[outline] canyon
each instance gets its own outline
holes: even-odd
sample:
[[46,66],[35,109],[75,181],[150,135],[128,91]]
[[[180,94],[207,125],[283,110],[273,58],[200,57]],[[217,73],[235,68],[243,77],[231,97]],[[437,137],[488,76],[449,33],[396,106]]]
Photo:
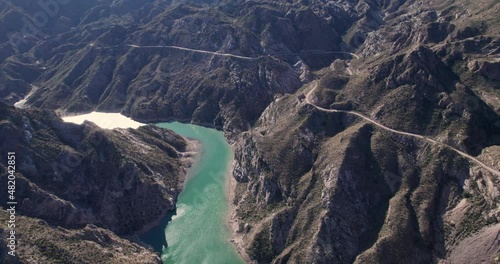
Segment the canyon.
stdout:
[[[153,126],[142,126],[137,129],[102,130],[88,121],[81,126],[63,123],[58,117],[99,112],[120,113],[142,124],[177,120],[222,130],[233,150],[230,192],[230,218],[235,246],[248,263],[495,263],[499,262],[500,184],[500,83],[500,4],[494,0],[467,1],[367,0],[214,1],[102,0],[55,2],[58,8],[53,16],[29,0],[0,1],[0,90],[2,121],[2,153],[18,146],[31,160],[20,174],[31,197],[29,203],[55,200],[47,211],[28,206],[20,214],[24,224],[44,230],[34,240],[40,262],[54,255],[54,245],[82,233],[106,234],[106,241],[91,247],[85,238],[79,240],[97,259],[79,259],[92,264],[104,257],[111,262],[124,257],[133,263],[138,254],[158,263],[159,256],[134,238],[147,223],[162,218],[160,212],[172,211],[189,162],[181,157],[191,152],[189,140]],[[146,188],[155,202],[141,210],[158,212],[147,220],[139,213],[122,225],[113,225],[136,209],[123,200],[134,196],[124,194],[130,179],[141,184],[131,188]],[[69,154],[83,157],[81,176],[72,171],[51,182],[39,170]],[[120,208],[119,214],[103,215],[101,206],[84,194],[107,186],[93,178],[98,174],[103,181],[124,181],[104,199],[111,208]],[[99,157],[112,160],[115,167],[138,172],[122,179],[120,170],[111,172],[101,164],[93,171],[91,165],[103,161]],[[102,135],[106,144],[98,148],[84,140],[94,134]],[[58,184],[79,189],[70,193],[56,192]],[[147,150],[158,158],[143,161],[139,153]],[[48,18],[42,27],[38,20],[42,11]],[[9,107],[22,99],[22,110]],[[123,252],[108,248],[110,244],[121,245]],[[52,231],[60,235],[47,238]]]

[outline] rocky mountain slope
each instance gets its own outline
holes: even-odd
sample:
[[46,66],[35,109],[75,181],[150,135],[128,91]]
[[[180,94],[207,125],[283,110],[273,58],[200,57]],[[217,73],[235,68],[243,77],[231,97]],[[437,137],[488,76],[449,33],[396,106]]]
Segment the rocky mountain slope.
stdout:
[[[28,101],[29,106],[73,112],[87,112],[93,110],[120,111],[137,119],[147,121],[173,118],[182,120],[187,119],[214,126],[240,130],[249,128],[272,99],[275,93],[294,92],[300,85],[299,76],[289,63],[266,57],[256,60],[245,60],[190,52],[162,47],[132,47],[126,45],[149,46],[162,46],[175,45],[189,48],[256,57],[269,53],[290,51],[297,52],[304,49],[335,49],[338,45],[335,30],[329,28],[310,10],[299,11],[285,19],[285,12],[251,5],[247,6],[248,14],[239,14],[237,5],[230,4],[217,8],[182,3],[169,6],[167,1],[150,1],[138,7],[136,1],[100,1],[103,5],[71,1],[63,8],[80,10],[71,18],[65,17],[61,6],[60,19],[66,18],[68,26],[57,31],[53,28],[62,24],[57,22],[50,23],[35,34],[23,33],[23,28],[16,29],[11,26],[16,21],[30,21],[37,18],[30,15],[30,8],[7,0],[7,8],[0,23],[13,34],[4,44],[12,50],[5,52],[2,73],[4,79],[1,97],[12,103],[30,92],[35,92]],[[322,41],[300,37],[313,28],[317,29],[316,35],[327,37]],[[280,46],[286,41],[285,35],[295,39],[289,48]],[[260,38],[255,34],[267,36],[262,47]],[[254,17],[262,17],[263,21],[254,21]],[[282,27],[291,32],[279,32]],[[275,41],[276,34],[284,35]],[[313,19],[309,24],[301,22]],[[306,28],[295,28],[303,24]],[[269,28],[271,22],[276,25]]]
[[[171,119],[186,120],[223,129],[234,144],[234,204],[233,220],[236,227],[235,241],[251,263],[494,263],[500,258],[498,232],[500,218],[499,177],[491,171],[500,171],[500,97],[499,2],[494,0],[457,1],[381,0],[220,1],[208,2],[147,0],[68,2],[35,31],[23,27],[36,23],[38,7],[30,2],[5,0],[0,15],[1,35],[0,98],[11,104],[29,94],[26,106],[63,112],[119,111],[136,119],[146,121]],[[395,133],[373,124],[377,122],[391,129],[422,136],[440,143]],[[491,170],[460,154],[456,150],[476,158]],[[341,112],[322,111],[318,107],[345,111]]]
[[[437,262],[455,253],[453,249],[464,239],[479,231],[492,225],[498,226],[499,199],[498,195],[499,177],[448,150],[421,141],[387,132],[347,114],[325,113],[299,102],[295,96],[287,96],[272,104],[260,119],[259,126],[252,131],[244,133],[236,145],[234,176],[238,182],[234,202],[237,206],[233,216],[239,223],[237,234],[250,258],[260,263],[394,263],[428,263]],[[478,159],[497,167],[499,146],[485,148]],[[487,252],[486,259],[493,259],[499,240],[494,236],[480,242],[494,250]],[[284,116],[283,108],[290,110]],[[476,255],[469,250],[467,254]]]
[[[277,98],[263,113],[253,129],[242,134],[235,147],[234,177],[237,181],[236,188],[234,219],[238,224],[236,239],[251,260],[260,263],[494,263],[499,261],[499,176],[447,148],[385,130],[352,114],[323,112],[307,104],[301,96],[312,91],[312,103],[327,109],[354,111],[393,129],[426,136],[475,156],[495,170],[500,172],[500,125],[498,95],[498,33],[500,21],[496,15],[500,7],[496,1],[467,2],[387,1],[358,4],[357,8],[368,7],[367,17],[354,23],[343,38],[357,48],[359,59],[334,61],[330,66],[311,73],[318,82],[307,85],[295,94]],[[355,36],[364,31],[362,41]]]
[[[134,235],[158,221],[169,210],[174,210],[176,198],[181,188],[185,173],[185,167],[189,165],[189,149],[186,141],[170,131],[150,126],[133,129],[102,130],[92,123],[80,125],[65,123],[52,113],[38,110],[19,110],[0,103],[0,132],[2,136],[0,147],[1,153],[16,152],[16,196],[18,200],[17,214],[22,216],[17,222],[19,237],[18,255],[23,263],[61,262],[66,263],[124,263],[146,263],[159,262],[158,255],[136,243]],[[2,164],[0,182],[7,186],[7,166]],[[2,221],[2,242],[8,236],[7,221]],[[0,199],[7,202],[8,194],[6,190],[0,194]],[[7,259],[6,248],[2,246],[2,258]],[[8,219],[8,213],[2,209],[2,219]],[[84,250],[71,250],[77,248]]]

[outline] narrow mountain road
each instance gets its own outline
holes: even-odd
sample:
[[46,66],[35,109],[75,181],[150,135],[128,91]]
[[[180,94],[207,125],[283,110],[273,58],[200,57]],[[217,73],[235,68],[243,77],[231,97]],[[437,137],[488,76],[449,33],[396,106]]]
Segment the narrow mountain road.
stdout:
[[344,113],[356,116],[383,129],[391,132],[397,134],[411,137],[423,140],[431,143],[432,144],[447,148],[455,152],[461,156],[479,165],[495,175],[500,177],[500,171],[497,170],[490,167],[474,157],[447,144],[438,141],[428,137],[412,133],[396,130],[388,127],[362,114],[355,111],[328,109],[315,105],[311,100],[311,96],[318,86],[317,80],[314,86],[306,95],[305,98],[305,102],[311,105],[317,109],[321,111],[327,112]]
[[227,53],[223,53],[211,51],[201,50],[188,48],[177,46],[143,46],[133,45],[129,44],[131,45],[124,45],[126,46],[134,48],[167,48],[186,51],[192,52],[199,53],[209,54],[218,56],[229,57],[246,60],[256,60],[261,58],[259,57],[249,57],[232,54]]
[[338,54],[343,54],[348,55],[357,59],[361,58],[357,55],[353,53],[348,52],[336,51],[331,51],[313,50],[306,50],[299,52],[279,53],[269,54],[269,56],[282,56],[299,55],[308,54],[315,55],[319,55]]
[[113,48],[117,47],[122,46],[133,48],[163,48],[179,50],[197,53],[209,54],[212,55],[226,57],[230,57],[238,59],[255,61],[263,58],[270,57],[276,59],[281,56],[294,56],[310,54],[311,55],[316,55],[339,54],[344,54],[349,55],[355,58],[359,59],[358,55],[352,53],[340,51],[333,51],[311,50],[305,50],[300,52],[278,53],[261,55],[257,57],[251,57],[239,55],[228,53],[195,49],[178,46],[167,45],[165,46],[156,45],[148,46],[143,46],[131,44],[110,46],[106,47],[102,47],[96,46],[92,43],[90,46],[102,49],[107,48]]

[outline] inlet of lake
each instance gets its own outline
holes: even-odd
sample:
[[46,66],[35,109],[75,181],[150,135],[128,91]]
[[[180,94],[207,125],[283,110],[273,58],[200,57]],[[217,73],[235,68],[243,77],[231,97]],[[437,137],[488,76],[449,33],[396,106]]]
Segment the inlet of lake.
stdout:
[[[189,170],[182,190],[178,197],[175,211],[169,213],[162,219],[161,223],[140,237],[143,242],[152,246],[157,252],[161,253],[163,263],[174,264],[212,263],[223,264],[239,264],[244,262],[237,252],[234,246],[230,241],[231,234],[228,225],[228,211],[227,184],[232,156],[232,150],[221,131],[191,124],[185,124],[177,122],[155,124],[160,127],[169,129],[184,137],[197,140],[201,146],[201,153]],[[81,123],[85,120],[91,121],[104,128],[110,129],[131,127],[136,128],[141,124],[118,114],[98,113],[94,112],[86,115],[62,118],[68,122]]]
[[163,263],[182,264],[202,263],[233,264],[244,263],[229,240],[230,232],[227,225],[228,205],[226,190],[232,154],[231,148],[224,137],[222,132],[216,130],[195,125],[174,122],[170,123],[159,123],[158,126],[169,129],[180,135],[199,141],[202,147],[202,153],[190,170],[184,184],[183,190],[179,195],[176,207],[176,212],[167,215],[159,226],[151,230],[141,237],[144,242],[150,244],[158,251],[162,252]]

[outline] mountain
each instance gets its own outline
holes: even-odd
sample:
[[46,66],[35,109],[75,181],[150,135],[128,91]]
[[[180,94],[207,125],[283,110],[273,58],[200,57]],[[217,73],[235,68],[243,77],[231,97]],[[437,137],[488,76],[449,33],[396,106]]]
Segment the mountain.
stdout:
[[[369,31],[355,52],[362,59],[340,60],[312,74],[315,80],[292,94],[277,98],[263,113],[252,129],[242,134],[235,146],[234,176],[237,181],[234,203],[237,207],[232,218],[239,223],[237,244],[248,252],[248,258],[260,263],[481,263],[498,263],[500,222],[498,189],[500,185],[500,125],[498,97],[498,33],[500,22],[495,14],[500,8],[499,2],[489,1],[473,4],[469,2],[381,1],[365,6],[374,17],[358,20],[347,33]],[[474,156],[488,168],[460,154],[457,150]],[[395,132],[390,129],[415,135],[410,136]]]
[[[235,242],[249,263],[496,263],[500,257],[498,234],[500,227],[500,147],[500,82],[500,4],[495,0],[466,1],[422,0],[305,0],[275,1],[256,0],[188,1],[126,1],[98,0],[53,5],[49,11],[28,1],[5,0],[0,11],[1,36],[0,97],[10,105],[28,95],[25,105],[35,109],[55,110],[59,114],[98,111],[120,112],[139,121],[180,120],[222,129],[234,147],[232,200]],[[46,14],[47,22],[35,25],[41,18],[38,11]]]
[[[189,166],[190,148],[185,140],[169,130],[148,126],[132,129],[104,130],[89,122],[79,125],[65,123],[52,112],[36,110],[19,110],[1,103],[0,108],[1,121],[0,126],[0,149],[2,153],[15,152],[15,199],[18,203],[16,224],[19,242],[17,252],[21,262],[95,263],[123,261],[129,263],[146,263],[159,262],[159,258],[151,249],[143,247],[134,236],[160,220],[167,211],[175,209],[175,201],[182,187],[186,166]],[[2,244],[1,258],[7,258],[6,238],[10,235],[6,220],[1,223]],[[7,165],[2,164],[0,182],[6,186],[8,180]],[[1,192],[0,200],[9,201],[7,192]],[[2,210],[1,219],[9,219],[9,212]]]

